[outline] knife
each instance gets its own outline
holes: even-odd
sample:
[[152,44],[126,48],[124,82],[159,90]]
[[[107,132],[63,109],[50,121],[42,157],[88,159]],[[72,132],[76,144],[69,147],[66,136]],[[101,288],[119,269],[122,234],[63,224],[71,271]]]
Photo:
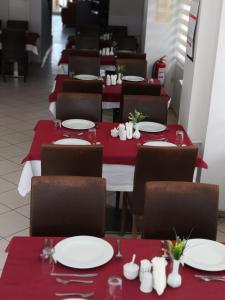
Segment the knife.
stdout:
[[84,274],[68,273],[58,273],[52,272],[51,271],[50,276],[67,276],[82,277],[94,277],[98,275],[98,273],[92,273]]

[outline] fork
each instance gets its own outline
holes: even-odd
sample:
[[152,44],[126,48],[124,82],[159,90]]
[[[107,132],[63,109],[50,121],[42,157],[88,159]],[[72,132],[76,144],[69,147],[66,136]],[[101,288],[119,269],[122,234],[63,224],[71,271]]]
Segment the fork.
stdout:
[[92,280],[83,280],[75,279],[71,279],[65,280],[67,279],[56,278],[56,282],[63,284],[65,284],[73,282],[79,283],[83,283],[90,284],[95,282]]
[[85,298],[89,298],[93,296],[94,294],[94,292],[84,293],[57,293],[56,291],[55,296],[61,297],[68,296],[79,296]]
[[209,281],[215,280],[220,281],[225,281],[225,276],[215,275],[199,275],[197,274],[194,276],[200,279],[208,282]]

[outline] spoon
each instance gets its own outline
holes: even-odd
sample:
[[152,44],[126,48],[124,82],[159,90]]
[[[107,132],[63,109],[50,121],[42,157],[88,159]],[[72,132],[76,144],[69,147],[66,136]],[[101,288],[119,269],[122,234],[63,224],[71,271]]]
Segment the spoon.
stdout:
[[122,253],[120,251],[120,241],[121,240],[117,239],[117,248],[118,250],[116,255],[115,256],[116,259],[122,259],[123,257]]

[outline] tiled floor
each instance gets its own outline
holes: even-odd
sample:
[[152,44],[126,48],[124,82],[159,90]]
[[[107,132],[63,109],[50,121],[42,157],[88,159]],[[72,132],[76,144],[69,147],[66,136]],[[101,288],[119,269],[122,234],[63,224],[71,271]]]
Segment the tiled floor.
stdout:
[[[47,119],[52,118],[48,110],[48,95],[52,87],[54,76],[57,70],[57,63],[60,55],[60,51],[64,48],[66,37],[68,33],[68,29],[62,29],[59,17],[55,17],[53,24],[53,33],[54,39],[53,50],[43,69],[34,64],[30,66],[29,74],[27,84],[20,80],[9,79],[5,84],[0,78],[0,272],[3,267],[6,255],[4,251],[12,236],[19,235],[29,235],[29,195],[23,199],[17,192],[17,186],[20,176],[22,168],[21,161],[29,149],[32,139],[34,126],[39,119]],[[225,240],[225,220],[219,220],[218,240]],[[170,119],[173,123],[174,117],[170,113]]]

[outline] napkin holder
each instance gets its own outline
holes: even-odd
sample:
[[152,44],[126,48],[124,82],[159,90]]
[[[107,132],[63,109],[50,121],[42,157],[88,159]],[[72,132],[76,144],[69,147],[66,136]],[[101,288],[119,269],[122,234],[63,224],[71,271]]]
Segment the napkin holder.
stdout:
[[120,140],[126,140],[127,136],[126,130],[125,129],[125,125],[123,124],[119,124],[118,128],[119,136]]
[[152,260],[153,273],[152,271],[153,278],[153,287],[156,291],[158,295],[162,295],[166,287],[167,283],[166,273],[166,269],[167,263],[165,258],[163,257],[154,257]]

